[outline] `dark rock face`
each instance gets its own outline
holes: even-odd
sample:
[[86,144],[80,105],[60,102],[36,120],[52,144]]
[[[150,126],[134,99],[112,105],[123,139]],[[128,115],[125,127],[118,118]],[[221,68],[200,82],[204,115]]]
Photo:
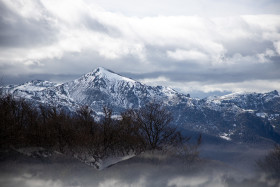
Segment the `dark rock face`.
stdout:
[[75,112],[80,106],[85,105],[90,107],[94,110],[96,115],[102,115],[104,105],[105,106],[112,108],[116,116],[127,109],[137,109],[149,102],[159,102],[166,106],[173,115],[173,124],[181,128],[201,132],[237,142],[249,142],[254,143],[266,140],[280,142],[279,134],[280,130],[280,96],[276,90],[268,93],[236,93],[218,97],[211,97],[203,99],[192,98],[187,94],[185,95],[177,92],[171,88],[159,86],[155,87],[145,85],[139,82],[119,75],[109,70],[102,68],[98,68],[77,79],[60,85],[46,81],[31,81],[21,85],[11,85],[1,88],[6,93],[10,93],[17,97],[23,98],[37,104],[46,104],[62,108],[71,112]]

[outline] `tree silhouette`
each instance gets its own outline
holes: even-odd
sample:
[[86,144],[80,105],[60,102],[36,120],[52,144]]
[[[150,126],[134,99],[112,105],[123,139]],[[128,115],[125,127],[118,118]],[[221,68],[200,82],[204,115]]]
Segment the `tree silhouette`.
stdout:
[[259,160],[258,159],[257,164],[262,171],[266,173],[269,177],[280,179],[280,145],[275,145],[274,149],[267,154],[262,160]]
[[172,120],[172,116],[170,112],[163,106],[158,103],[151,102],[137,111],[136,111],[135,115],[136,119],[136,122],[139,126],[141,135],[145,138],[146,142],[146,146],[147,145],[149,149],[157,149],[162,147],[163,145],[174,144],[179,142],[182,141],[182,137],[180,133],[176,131],[176,127],[169,125]]

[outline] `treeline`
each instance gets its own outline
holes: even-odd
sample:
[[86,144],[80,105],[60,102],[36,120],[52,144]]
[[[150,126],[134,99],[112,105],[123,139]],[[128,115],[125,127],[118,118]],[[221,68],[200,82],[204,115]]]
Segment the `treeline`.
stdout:
[[104,117],[99,121],[94,120],[93,116],[93,112],[89,107],[85,106],[78,109],[75,114],[70,114],[54,107],[41,106],[35,107],[30,103],[22,99],[16,99],[11,95],[0,97],[0,144],[1,148],[40,147],[74,155],[74,154],[85,153],[92,156],[96,159],[101,159],[109,155],[126,154],[130,152],[137,153],[150,149],[164,149],[164,147],[181,145],[189,139],[184,137],[177,131],[175,127],[170,125],[172,118],[171,114],[162,106],[157,103],[150,103],[138,110],[128,110],[122,113],[120,119],[116,119],[112,118],[112,109],[104,107]]

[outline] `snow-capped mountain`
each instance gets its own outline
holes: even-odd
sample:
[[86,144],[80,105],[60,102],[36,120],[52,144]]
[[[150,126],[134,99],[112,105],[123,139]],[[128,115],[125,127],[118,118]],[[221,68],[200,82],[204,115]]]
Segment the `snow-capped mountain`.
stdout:
[[104,68],[98,68],[74,80],[59,85],[48,81],[32,81],[19,85],[11,85],[1,88],[6,93],[10,93],[17,97],[23,98],[38,104],[45,104],[62,108],[66,110],[74,112],[82,105],[86,105],[92,108],[97,115],[102,113],[104,106],[112,108],[115,114],[119,114],[123,111],[130,108],[135,109],[139,108],[152,101],[161,103],[167,107],[173,114],[173,124],[188,130],[197,131],[221,137],[227,140],[248,141],[267,138],[276,141],[280,139],[278,134],[280,123],[280,97],[277,91],[266,93],[236,93],[218,97],[211,97],[203,99],[191,98],[168,87],[157,86],[155,87],[146,85],[132,79],[124,77]]
[[63,94],[64,94],[71,98],[76,102],[83,105],[87,105],[97,111],[102,111],[103,106],[111,106],[114,110],[119,111],[130,108],[138,108],[142,106],[148,102],[152,99],[163,101],[167,104],[172,104],[178,102],[180,96],[182,97],[184,96],[169,88],[160,86],[156,87],[148,86],[141,83],[125,77],[119,75],[113,72],[103,68],[97,68],[97,69],[75,80],[61,85],[57,88],[64,91]]
[[10,85],[3,88],[5,93],[12,93],[14,96],[34,100],[41,103],[45,103],[56,106],[63,106],[68,107],[70,111],[75,111],[79,106],[84,105],[90,106],[95,112],[102,112],[104,106],[112,107],[113,110],[117,113],[129,108],[138,108],[153,100],[155,101],[162,102],[167,105],[175,105],[175,104],[183,101],[187,101],[187,97],[184,95],[177,92],[170,88],[160,86],[154,87],[146,85],[134,80],[124,77],[104,68],[100,67],[86,74],[75,80],[58,85],[47,81],[32,81],[19,85]]

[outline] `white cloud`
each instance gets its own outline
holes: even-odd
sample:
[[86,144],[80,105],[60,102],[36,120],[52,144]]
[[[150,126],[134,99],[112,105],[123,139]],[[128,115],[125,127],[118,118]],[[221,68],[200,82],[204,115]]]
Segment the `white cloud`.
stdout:
[[233,16],[245,14],[264,14],[269,12],[272,13],[279,13],[279,1],[275,0],[234,0],[236,1],[228,0],[217,0],[213,1],[205,0],[152,0],[154,1],[146,0],[124,0],[120,1],[104,0],[85,0],[90,3],[94,1],[94,2],[107,9],[114,12],[120,12],[126,15],[142,17],[149,16],[166,15],[170,16],[177,15],[186,15],[190,16],[194,15],[209,16],[222,16],[220,17],[229,16]]
[[[274,42],[275,48],[279,52],[278,42],[274,41],[280,27],[280,16],[272,15],[239,16],[235,17],[217,18],[208,18],[197,16],[160,16],[140,18],[134,17],[130,17],[117,13],[109,12],[95,5],[88,6],[84,1],[66,1],[42,0],[40,4],[27,0],[22,1],[12,1],[15,3],[10,3],[6,2],[12,10],[22,7],[18,14],[28,18],[38,17],[51,24],[58,29],[58,40],[50,45],[28,49],[23,49],[25,53],[14,54],[14,58],[10,56],[5,60],[20,59],[23,61],[30,60],[40,60],[56,58],[61,58],[65,53],[72,52],[76,52],[81,53],[85,50],[91,50],[96,52],[105,58],[112,59],[122,58],[131,55],[138,57],[141,61],[147,61],[146,55],[146,49],[149,45],[155,48],[166,48],[165,52],[168,57],[177,60],[193,60],[202,63],[209,61],[215,65],[219,65],[235,61],[235,56],[242,53],[237,53],[231,60],[229,56],[227,61],[223,61],[223,57],[232,49],[224,47],[225,42],[240,41],[242,46],[242,40],[246,39],[259,40],[266,40]],[[112,33],[101,32],[89,29],[85,25],[85,16],[101,24],[105,27],[111,27],[115,29],[115,32],[120,32],[117,37]],[[256,52],[254,59],[261,56],[259,54],[265,54],[265,51]],[[239,59],[248,58],[242,55]],[[260,62],[265,61],[261,57]]]
[[270,58],[274,56],[276,56],[276,55],[275,51],[271,50],[272,49],[268,49],[263,53],[261,53],[257,55],[259,59],[259,62],[265,62],[263,63],[267,62],[270,62]]
[[37,20],[41,19],[44,15],[43,14],[42,8],[38,2],[36,1],[28,0],[24,0],[18,1],[20,0],[14,1],[6,0],[2,0],[4,4],[6,4],[14,13],[18,14],[23,17],[29,19],[33,19]]
[[167,51],[167,54],[169,57],[179,61],[188,60],[190,60],[206,62],[208,61],[208,59],[207,55],[204,54],[198,51],[194,50],[187,50],[177,49],[174,51]]
[[280,41],[276,41],[278,42],[274,42],[274,46],[279,56],[280,54]]

